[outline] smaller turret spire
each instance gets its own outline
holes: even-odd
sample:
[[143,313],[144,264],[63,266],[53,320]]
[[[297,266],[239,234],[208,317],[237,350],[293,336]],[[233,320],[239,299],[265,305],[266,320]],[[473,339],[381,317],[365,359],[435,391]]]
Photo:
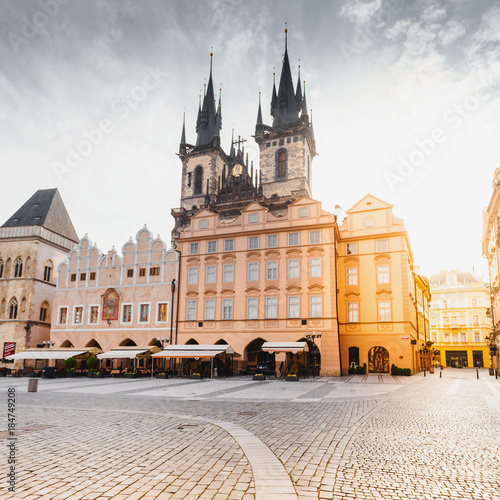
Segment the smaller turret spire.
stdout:
[[183,145],[187,144],[186,143],[185,125],[185,111],[183,114],[183,122],[181,138],[180,144]]
[[230,153],[230,157],[234,157],[235,156],[234,141],[234,126],[232,130],[231,146]]
[[259,90],[259,102],[258,111],[257,122],[257,126],[261,125],[263,124],[261,106],[261,93]]
[[301,67],[299,63],[298,70],[298,77],[296,91],[296,99],[298,112],[302,111],[303,107],[303,98],[302,91],[301,86],[302,88],[301,79],[300,69]]

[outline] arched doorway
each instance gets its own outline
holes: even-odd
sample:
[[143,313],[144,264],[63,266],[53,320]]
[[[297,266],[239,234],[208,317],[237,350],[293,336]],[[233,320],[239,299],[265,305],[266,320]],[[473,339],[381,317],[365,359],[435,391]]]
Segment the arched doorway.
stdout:
[[246,346],[244,351],[243,370],[247,371],[250,370],[254,370],[258,362],[268,361],[269,357],[275,356],[261,350],[262,346],[266,341],[260,337],[253,340]]
[[368,356],[369,365],[368,368],[370,373],[389,373],[389,354],[386,348],[379,346],[375,346],[370,349]]
[[354,346],[350,347],[349,348],[349,352],[348,356],[349,360],[349,368],[355,368],[360,365],[359,364],[359,348]]
[[[224,354],[217,356],[214,361],[214,365],[216,372],[216,376],[221,377],[227,377],[233,374],[233,356],[225,353]],[[228,345],[228,342],[223,339],[219,339],[214,345]]]

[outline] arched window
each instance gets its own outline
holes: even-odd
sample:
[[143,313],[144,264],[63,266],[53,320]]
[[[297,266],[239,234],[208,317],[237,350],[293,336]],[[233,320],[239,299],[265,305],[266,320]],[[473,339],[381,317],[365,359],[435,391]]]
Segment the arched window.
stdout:
[[14,298],[16,297],[12,298],[9,307],[9,319],[15,319],[17,318],[18,310],[18,302],[16,298]]
[[276,174],[277,178],[285,178],[287,175],[287,151],[283,149],[282,149],[277,152],[276,159],[277,164],[276,167]]
[[20,256],[15,262],[14,273],[14,277],[17,278],[21,277],[22,276],[23,266],[23,261]]
[[6,260],[5,273],[4,277],[7,278],[9,278],[10,277],[11,263],[12,262],[10,258]]
[[4,268],[4,264],[2,259],[0,259],[0,278],[4,277],[3,276]]
[[203,169],[201,166],[197,166],[195,170],[194,189],[194,193],[195,195],[200,194],[202,194],[203,186]]
[[49,322],[49,312],[48,314],[49,309],[49,305],[47,301],[44,301],[41,306],[40,311],[39,320],[42,322]]
[[5,314],[6,308],[6,304],[7,302],[5,298],[4,298],[1,304],[0,309],[0,318],[3,318]]
[[45,264],[44,269],[44,281],[50,282],[52,274],[53,265],[51,261],[50,260]]

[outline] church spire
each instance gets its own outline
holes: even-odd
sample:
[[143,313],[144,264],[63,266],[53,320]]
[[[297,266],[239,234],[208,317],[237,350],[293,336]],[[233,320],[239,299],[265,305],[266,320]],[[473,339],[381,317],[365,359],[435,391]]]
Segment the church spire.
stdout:
[[[277,100],[273,115],[273,127],[291,123],[297,121],[299,117],[298,114],[296,98],[291,73],[287,47],[287,35],[288,31],[285,27],[285,50],[280,80],[279,89],[277,95]],[[271,108],[273,108],[273,101],[271,102]],[[273,99],[274,101],[274,88],[273,90]]]
[[180,144],[180,148],[186,144],[186,140],[185,125],[185,113],[184,111],[183,118],[183,123],[181,137]]
[[198,135],[196,145],[199,146],[209,144],[211,144],[214,138],[220,134],[221,123],[221,117],[218,110],[216,110],[212,74],[212,65],[213,51],[210,54],[210,71],[208,84],[204,95],[203,104],[200,109],[196,127]]
[[300,65],[299,63],[298,70],[298,77],[296,91],[296,99],[298,112],[302,111],[303,107],[302,85],[301,80],[300,69]]
[[301,117],[307,116],[308,114],[306,98],[306,94],[305,81],[304,82],[304,90],[302,104],[302,113]]
[[258,126],[263,124],[261,106],[261,93],[259,90],[259,105],[258,110],[257,121],[256,125]]

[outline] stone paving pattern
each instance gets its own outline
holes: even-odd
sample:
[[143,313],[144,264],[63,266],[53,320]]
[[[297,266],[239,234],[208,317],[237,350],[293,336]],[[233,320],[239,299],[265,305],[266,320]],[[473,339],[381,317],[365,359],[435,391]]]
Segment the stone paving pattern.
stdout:
[[[26,393],[27,379],[1,379],[0,399],[6,401],[6,387],[17,386],[17,418],[19,431],[29,426],[44,425],[52,427],[18,433],[18,481],[15,497],[0,484],[0,497],[44,500],[69,499],[255,499],[260,500],[254,479],[257,462],[250,463],[243,446],[218,421],[249,432],[263,443],[283,465],[299,499],[500,499],[500,382],[481,369],[478,381],[475,370],[445,369],[442,380],[437,374],[411,377],[370,376],[312,379],[295,383],[276,381],[249,383],[249,379],[201,381],[172,380],[39,380],[39,393]],[[286,498],[277,492],[262,499]],[[2,432],[6,427],[6,411],[2,421]]]

